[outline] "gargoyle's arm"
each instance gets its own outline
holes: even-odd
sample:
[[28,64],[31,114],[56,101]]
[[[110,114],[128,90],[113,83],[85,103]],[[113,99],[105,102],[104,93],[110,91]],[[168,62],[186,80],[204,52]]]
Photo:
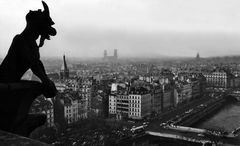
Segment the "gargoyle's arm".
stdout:
[[36,76],[38,76],[43,83],[47,83],[49,80],[48,76],[46,74],[43,64],[39,58],[36,62],[34,61],[35,62],[31,67],[31,69]]
[[35,48],[26,47],[22,49],[25,51],[22,51],[25,60],[29,65],[34,74],[39,77],[42,82],[43,86],[43,95],[47,98],[51,98],[55,96],[57,92],[57,90],[54,83],[49,79],[45,71],[43,64],[40,59],[40,56],[39,51],[37,47]]
[[47,84],[49,81],[49,79],[44,68],[43,64],[40,59],[40,56],[39,51],[37,47],[35,48],[31,48],[27,46],[23,45],[23,48],[21,50],[22,56],[25,60],[25,61],[30,67],[30,68],[34,74],[38,77],[39,77],[42,82],[42,83]]

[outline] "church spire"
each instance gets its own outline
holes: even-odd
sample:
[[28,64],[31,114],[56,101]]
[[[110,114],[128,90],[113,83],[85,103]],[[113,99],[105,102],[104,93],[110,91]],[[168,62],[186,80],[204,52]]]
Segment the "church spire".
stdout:
[[66,61],[65,54],[63,56],[63,62],[60,72],[60,79],[68,79],[69,77],[69,72]]
[[65,53],[63,56],[63,61],[62,70],[66,70],[64,71],[68,70],[66,61],[65,57]]
[[200,58],[199,51],[196,56],[196,59],[199,60]]

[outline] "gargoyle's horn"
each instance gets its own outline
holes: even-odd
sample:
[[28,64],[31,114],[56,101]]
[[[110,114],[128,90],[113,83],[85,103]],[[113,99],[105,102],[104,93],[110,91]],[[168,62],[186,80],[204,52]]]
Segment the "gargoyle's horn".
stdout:
[[43,12],[48,15],[49,15],[49,9],[47,5],[43,0],[42,2],[44,9],[44,11]]

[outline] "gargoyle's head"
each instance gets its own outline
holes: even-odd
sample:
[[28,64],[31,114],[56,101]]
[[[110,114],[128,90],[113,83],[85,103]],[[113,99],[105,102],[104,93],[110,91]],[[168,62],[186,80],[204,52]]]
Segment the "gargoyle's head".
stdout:
[[36,11],[32,11],[30,10],[28,14],[26,16],[27,26],[29,27],[33,27],[40,36],[41,36],[40,39],[39,47],[42,47],[44,43],[45,39],[51,40],[50,39],[50,35],[53,36],[55,36],[57,32],[56,33],[56,29],[51,26],[55,24],[53,21],[50,16],[49,9],[47,5],[43,0],[42,2],[44,9],[42,12],[40,9]]

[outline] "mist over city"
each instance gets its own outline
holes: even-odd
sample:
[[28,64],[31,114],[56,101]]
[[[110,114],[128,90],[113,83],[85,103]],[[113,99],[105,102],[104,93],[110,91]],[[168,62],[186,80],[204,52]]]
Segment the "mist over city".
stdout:
[[[240,11],[238,7],[240,4],[237,0],[226,1],[228,0],[211,0],[195,1],[189,0],[181,1],[177,0],[165,1],[143,0],[139,1],[133,0],[125,0],[121,1],[113,0],[103,0],[81,1],[74,0],[66,1],[62,0],[56,1],[52,0],[48,0],[49,7],[52,7],[51,15],[54,19],[56,27],[58,31],[58,35],[45,44],[44,48],[40,49],[42,57],[61,57],[64,53],[71,57],[78,57],[83,58],[94,57],[92,58],[101,57],[104,50],[118,49],[120,57],[160,57],[164,56],[187,57],[194,57],[198,51],[204,57],[234,55],[240,54],[239,47],[240,30],[238,26],[240,25],[239,17]],[[20,32],[19,30],[23,29],[25,25],[25,15],[29,10],[29,8],[35,9],[39,9],[39,0],[18,0],[12,1],[2,0],[0,3],[1,12],[0,17],[1,30],[0,43],[0,56],[4,57],[6,53],[13,36]]]
[[218,146],[236,146],[240,145],[240,26],[240,0],[120,0],[17,0],[13,1],[0,0],[0,63],[0,95],[1,99],[0,106],[0,145],[18,145],[23,146],[27,143],[31,145],[76,146],[163,146]]

